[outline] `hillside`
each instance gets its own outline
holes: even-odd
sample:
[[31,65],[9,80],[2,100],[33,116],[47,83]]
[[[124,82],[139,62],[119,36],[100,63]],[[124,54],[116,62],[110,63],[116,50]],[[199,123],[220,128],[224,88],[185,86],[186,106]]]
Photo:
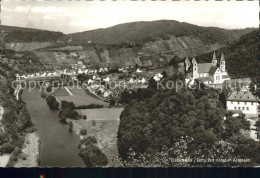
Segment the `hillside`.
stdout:
[[[260,144],[251,139],[244,136],[239,129],[249,130],[249,123],[243,118],[232,118],[229,114],[225,114],[226,112],[221,102],[217,99],[219,94],[217,90],[201,87],[191,89],[176,87],[169,89],[157,88],[155,81],[155,88],[151,86],[147,89],[139,89],[131,94],[124,94],[124,101],[128,101],[126,106],[120,117],[120,123],[118,133],[118,149],[120,157],[125,161],[130,161],[133,166],[165,166],[163,167],[179,166],[254,166],[259,164],[260,149]],[[251,160],[246,163],[236,162],[223,162],[219,161],[197,162],[198,157],[200,159],[226,159],[224,158],[237,159],[242,158]],[[184,80],[182,75],[173,75],[175,76],[165,78],[161,85],[166,86],[167,81],[171,81],[175,84],[176,81]],[[173,161],[177,159],[186,159],[188,158],[194,160],[190,162]],[[222,119],[226,115],[226,121]]]
[[251,31],[250,29],[244,30],[227,30],[219,28],[211,27],[202,27],[182,22],[171,20],[159,20],[157,21],[146,22],[144,21],[121,24],[107,28],[88,31],[77,33],[70,34],[66,36],[67,39],[71,38],[73,42],[74,41],[88,41],[106,43],[118,43],[130,41],[142,41],[146,42],[149,41],[153,41],[158,38],[164,39],[168,39],[172,36],[187,36],[192,35],[200,39],[203,43],[208,44],[218,43],[223,44],[227,43],[237,38],[245,32]]
[[10,26],[0,25],[1,33],[3,33],[7,34],[4,39],[6,43],[11,42],[52,42],[57,40],[63,36],[64,34],[60,32],[49,31],[45,30],[29,28],[18,27]]
[[28,28],[17,27],[0,25],[1,33],[0,37],[1,45],[6,47],[4,48],[9,49],[11,49],[17,51],[31,51],[49,46],[56,41],[61,38],[64,34],[60,32],[55,32],[44,30]]
[[0,25],[1,32],[2,31],[10,32],[13,31],[21,31],[26,32],[39,31],[43,31],[40,29],[28,28],[22,27],[10,26],[4,25]]
[[[259,46],[259,36],[260,30],[258,29],[242,36],[237,40],[226,46],[216,51],[217,56],[220,56],[221,53],[224,52],[226,61],[226,67],[228,72],[232,78],[238,78],[249,77],[254,78],[258,76],[260,76],[260,62],[259,55],[260,57]],[[203,55],[197,57],[198,61],[210,61],[212,58],[212,53],[208,53]]]
[[[14,95],[15,91],[11,81],[15,80],[15,73],[34,72],[38,70],[41,65],[36,57],[33,53],[27,52],[17,53],[13,51],[9,50],[1,50],[0,53],[0,107],[2,107],[2,113],[0,117],[0,160],[1,166],[15,166],[15,163],[24,162],[28,159],[28,155],[23,154],[23,149],[25,144],[29,144],[33,142],[25,139],[30,135],[35,134],[36,129],[32,123],[30,115],[27,110],[24,102],[20,99],[17,101]],[[8,164],[1,164],[1,157],[8,157]],[[36,147],[33,147],[34,151],[37,152],[37,144]],[[27,164],[28,167],[31,166]],[[36,138],[33,139],[36,140]]]

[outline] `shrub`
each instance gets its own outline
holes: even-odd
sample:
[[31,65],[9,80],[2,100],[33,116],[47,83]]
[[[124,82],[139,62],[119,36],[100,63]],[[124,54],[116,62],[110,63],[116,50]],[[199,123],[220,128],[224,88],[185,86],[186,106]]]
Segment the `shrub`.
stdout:
[[69,131],[72,132],[73,130],[73,124],[70,120],[69,125]]
[[[87,166],[92,167],[100,166],[104,166],[108,164],[108,160],[105,154],[95,145],[93,145],[97,143],[96,137],[90,136],[86,138],[81,140],[81,142],[79,146],[80,150],[79,149],[79,154],[84,160],[87,165]],[[85,146],[82,146],[83,145]]]
[[80,132],[81,135],[87,135],[87,130],[85,129],[81,129]]
[[46,98],[46,100],[48,105],[51,110],[58,110],[59,108],[59,102],[57,102],[54,96],[50,95]]
[[92,109],[99,108],[103,108],[103,105],[95,104],[91,104],[89,105],[83,105],[75,107],[75,109]]
[[15,146],[9,143],[6,143],[2,145],[0,149],[0,152],[3,154],[8,154],[12,153],[15,149]]
[[86,138],[85,138],[80,141],[80,145],[94,144],[98,143],[97,142],[96,138],[94,136],[90,136]]
[[52,88],[51,86],[48,86],[46,89],[47,92],[51,92]]
[[86,145],[85,147],[80,150],[79,154],[84,160],[87,165],[87,166],[91,167],[104,166],[108,164],[108,160],[105,154],[100,150],[99,150],[97,146],[93,145]]

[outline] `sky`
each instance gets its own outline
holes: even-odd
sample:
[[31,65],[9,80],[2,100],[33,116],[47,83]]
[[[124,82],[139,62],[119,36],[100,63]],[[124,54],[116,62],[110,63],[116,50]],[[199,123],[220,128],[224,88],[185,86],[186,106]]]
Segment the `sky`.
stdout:
[[26,27],[42,29],[54,31],[60,31],[64,33],[72,33],[100,28],[104,28],[123,23],[139,21],[149,21],[166,19],[169,20],[176,20],[181,22],[185,22],[202,26],[212,26],[230,29],[252,27],[259,27],[259,1],[216,1],[212,0],[206,1],[173,1],[169,0],[163,1],[132,1],[128,0],[116,1],[109,0],[103,1],[98,0],[90,1],[79,1],[57,0],[50,1],[38,0],[30,0],[26,1],[14,0],[2,0],[1,5],[2,5],[0,17],[2,25]]

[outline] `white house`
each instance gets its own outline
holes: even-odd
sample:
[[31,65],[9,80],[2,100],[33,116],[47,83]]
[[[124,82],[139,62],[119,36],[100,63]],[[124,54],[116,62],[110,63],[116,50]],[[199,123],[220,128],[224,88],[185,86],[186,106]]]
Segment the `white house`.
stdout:
[[144,84],[147,82],[145,78],[142,78],[141,83]]
[[138,73],[142,72],[143,71],[138,68],[136,71]]
[[259,107],[258,99],[249,91],[245,91],[239,90],[241,91],[236,90],[238,91],[233,91],[227,96],[226,103],[227,107],[227,111],[240,111],[247,116],[252,117],[257,117],[258,115],[258,105]]
[[159,73],[157,74],[152,78],[156,81],[160,81],[162,79],[163,75],[161,73]]
[[109,77],[105,77],[107,78],[103,79],[103,81],[108,82],[110,81]]
[[89,84],[93,83],[93,80],[89,79],[87,83]]
[[135,83],[135,80],[132,78],[130,78],[129,83]]

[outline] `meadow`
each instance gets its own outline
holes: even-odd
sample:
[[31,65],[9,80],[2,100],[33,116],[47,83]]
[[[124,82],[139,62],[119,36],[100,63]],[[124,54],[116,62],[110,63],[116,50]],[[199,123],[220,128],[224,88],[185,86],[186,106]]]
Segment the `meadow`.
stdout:
[[120,121],[119,119],[120,115],[124,108],[103,108],[101,109],[83,109],[77,110],[82,116],[84,115],[88,116],[86,120],[82,119],[78,120],[72,120],[73,124],[74,132],[75,130],[78,134],[82,128],[87,130],[87,136],[93,136],[97,138],[99,148],[105,153],[108,158],[110,164],[112,158],[118,156],[117,141],[117,134],[118,128]]
[[73,93],[73,96],[67,95],[57,95],[57,96],[61,101],[64,100],[69,102],[73,102],[75,105],[76,106],[88,105],[93,104],[97,104],[105,106],[103,107],[108,107],[109,105],[109,103],[108,103],[89,95],[81,88],[73,87],[75,88],[69,90]]

